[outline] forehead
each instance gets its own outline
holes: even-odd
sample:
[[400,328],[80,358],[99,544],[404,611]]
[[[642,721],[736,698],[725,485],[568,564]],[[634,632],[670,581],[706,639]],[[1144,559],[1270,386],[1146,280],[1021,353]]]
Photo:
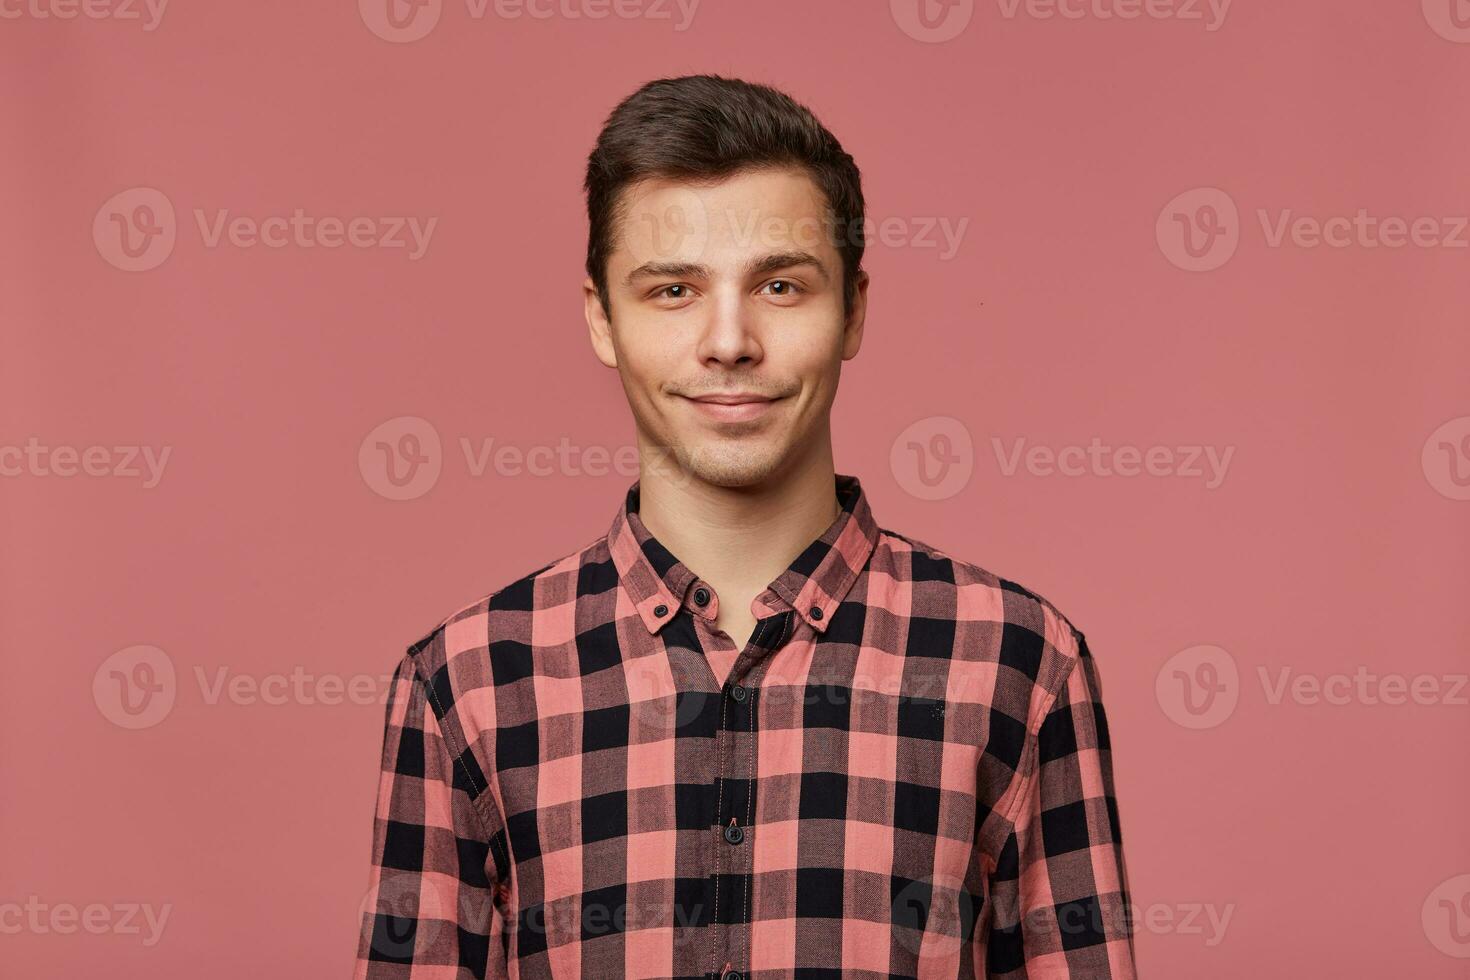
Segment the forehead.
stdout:
[[815,182],[800,168],[745,170],[716,181],[693,182],[659,177],[632,184],[621,194],[609,261],[610,268],[631,268],[649,261],[701,262],[717,266],[766,252],[802,248],[828,264],[837,261],[825,196]]

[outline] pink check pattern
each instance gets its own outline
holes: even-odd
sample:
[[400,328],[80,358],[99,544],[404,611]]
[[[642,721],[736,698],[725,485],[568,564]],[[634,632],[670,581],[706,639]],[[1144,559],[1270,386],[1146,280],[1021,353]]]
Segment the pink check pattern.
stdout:
[[[759,625],[742,650],[718,625],[719,594],[652,537],[638,516],[639,483],[631,484],[607,534],[456,612],[408,649],[396,667],[386,715],[370,875],[354,976],[360,980],[451,980],[518,977],[803,978],[1134,978],[1133,935],[1100,672],[1083,635],[1047,600],[986,570],[877,525],[857,477],[836,475],[840,517],[751,603]],[[734,657],[727,677],[710,665]]]

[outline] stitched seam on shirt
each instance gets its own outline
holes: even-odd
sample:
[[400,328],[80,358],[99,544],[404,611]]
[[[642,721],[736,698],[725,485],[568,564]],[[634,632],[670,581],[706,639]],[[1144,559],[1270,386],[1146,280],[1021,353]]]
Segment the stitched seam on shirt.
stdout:
[[[496,819],[493,824],[506,830],[508,840],[508,823],[504,806],[500,802],[502,797],[498,782],[498,773],[492,765],[490,772],[490,785],[482,789],[472,801],[478,806],[488,807]],[[530,573],[529,577],[534,577],[575,555],[580,556],[600,543],[606,543],[607,536],[605,533],[593,539],[577,550],[544,565]],[[424,685],[426,692],[433,696],[433,688],[427,681],[416,651],[412,654],[416,675]],[[511,585],[505,585],[487,595],[475,605],[484,607],[488,611],[496,598],[509,589]],[[441,632],[458,614],[444,618],[430,635]],[[483,804],[478,803],[485,788],[489,789],[490,799]],[[486,645],[487,655],[490,646],[487,615],[487,626]],[[434,698],[435,706],[442,710],[442,705]],[[466,775],[473,786],[473,780],[466,768]],[[507,862],[511,861],[507,844]],[[483,827],[484,819],[483,814],[479,814]]]
[[[433,703],[441,732],[456,751],[456,760],[471,786],[475,785],[474,779],[463,759],[463,754],[468,749],[456,747],[457,741],[451,729],[443,723],[444,709],[434,689],[424,678],[419,662],[415,658],[415,674]],[[486,842],[491,854],[495,856],[495,834],[488,825],[477,801],[489,795],[482,786],[471,800],[471,810],[486,837]],[[508,894],[511,890],[512,867],[509,857],[508,844],[501,844],[506,853],[506,861],[502,864],[496,855],[500,880],[506,884]],[[485,806],[493,807],[501,828],[506,828],[506,836],[508,841],[508,828],[503,815],[494,800],[488,798]],[[491,884],[490,890],[492,906],[489,914],[493,917],[496,913],[493,896],[499,882]],[[504,918],[507,927],[519,911],[514,908],[510,908]],[[487,923],[487,928],[493,928],[493,924]]]
[[[415,674],[418,681],[423,685],[436,713],[436,723],[445,739],[455,753],[455,762],[464,773],[470,786],[476,788],[476,796],[471,799],[471,810],[475,815],[488,844],[494,835],[484,816],[480,811],[480,805],[473,805],[480,797],[485,795],[485,786],[477,786],[473,776],[464,761],[462,756],[468,749],[460,745],[454,734],[452,728],[444,723],[446,713],[432,685],[428,683],[423,674],[419,662],[415,658]],[[488,801],[493,806],[494,800]]]
[[[1027,745],[1022,760],[1023,764],[1030,755],[1035,757],[1034,765],[1028,768],[1023,765],[1021,771],[1017,776],[1015,797],[1012,801],[1004,818],[1014,834],[1015,828],[1014,819],[1027,792],[1030,784],[1039,774],[1039,733],[1040,723],[1035,734],[1031,733],[1028,724]],[[1069,667],[1062,672],[1058,686],[1050,691],[1038,715],[1042,725],[1054,706],[1072,671],[1076,669],[1079,658],[1070,659]]]

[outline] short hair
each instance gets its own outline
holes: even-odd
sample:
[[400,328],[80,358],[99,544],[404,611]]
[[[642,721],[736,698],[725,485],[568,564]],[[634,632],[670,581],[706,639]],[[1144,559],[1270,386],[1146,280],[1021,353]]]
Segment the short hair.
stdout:
[[645,179],[718,180],[752,168],[794,167],[804,170],[825,195],[833,239],[843,262],[844,315],[851,314],[864,250],[864,205],[859,171],[853,159],[810,110],[781,91],[765,85],[705,74],[653,80],[623,100],[609,115],[588,158],[585,181],[589,228],[586,268],[606,313],[610,314],[607,268],[616,224],[624,208],[619,194],[627,187]]

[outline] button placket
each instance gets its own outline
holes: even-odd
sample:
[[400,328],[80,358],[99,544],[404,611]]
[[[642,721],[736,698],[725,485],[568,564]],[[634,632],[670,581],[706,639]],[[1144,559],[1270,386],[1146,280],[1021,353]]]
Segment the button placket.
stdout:
[[[713,917],[721,934],[723,956],[739,955],[725,964],[728,971],[734,962],[747,963],[750,952],[750,909],[754,854],[753,841],[757,776],[755,715],[758,709],[759,679],[792,633],[798,616],[790,609],[764,618],[734,666],[725,688],[717,741],[721,772],[725,774],[717,808],[720,856],[716,857],[715,874],[716,911]],[[735,683],[732,678],[746,676],[746,683]]]
[[[750,838],[756,782],[755,742],[757,735],[754,725],[758,689],[754,681],[763,660],[766,666],[789,634],[793,613],[789,611],[763,620],[740,655],[723,690],[721,722],[716,738],[720,782],[716,800],[715,827],[718,834],[713,879],[715,900],[713,920],[718,956],[715,962],[726,959],[725,977],[735,961],[730,957],[737,953],[743,962],[749,951],[750,880],[754,863]],[[754,674],[745,685],[732,680],[754,667]],[[762,642],[774,633],[772,626],[780,626],[774,642],[768,647]]]

